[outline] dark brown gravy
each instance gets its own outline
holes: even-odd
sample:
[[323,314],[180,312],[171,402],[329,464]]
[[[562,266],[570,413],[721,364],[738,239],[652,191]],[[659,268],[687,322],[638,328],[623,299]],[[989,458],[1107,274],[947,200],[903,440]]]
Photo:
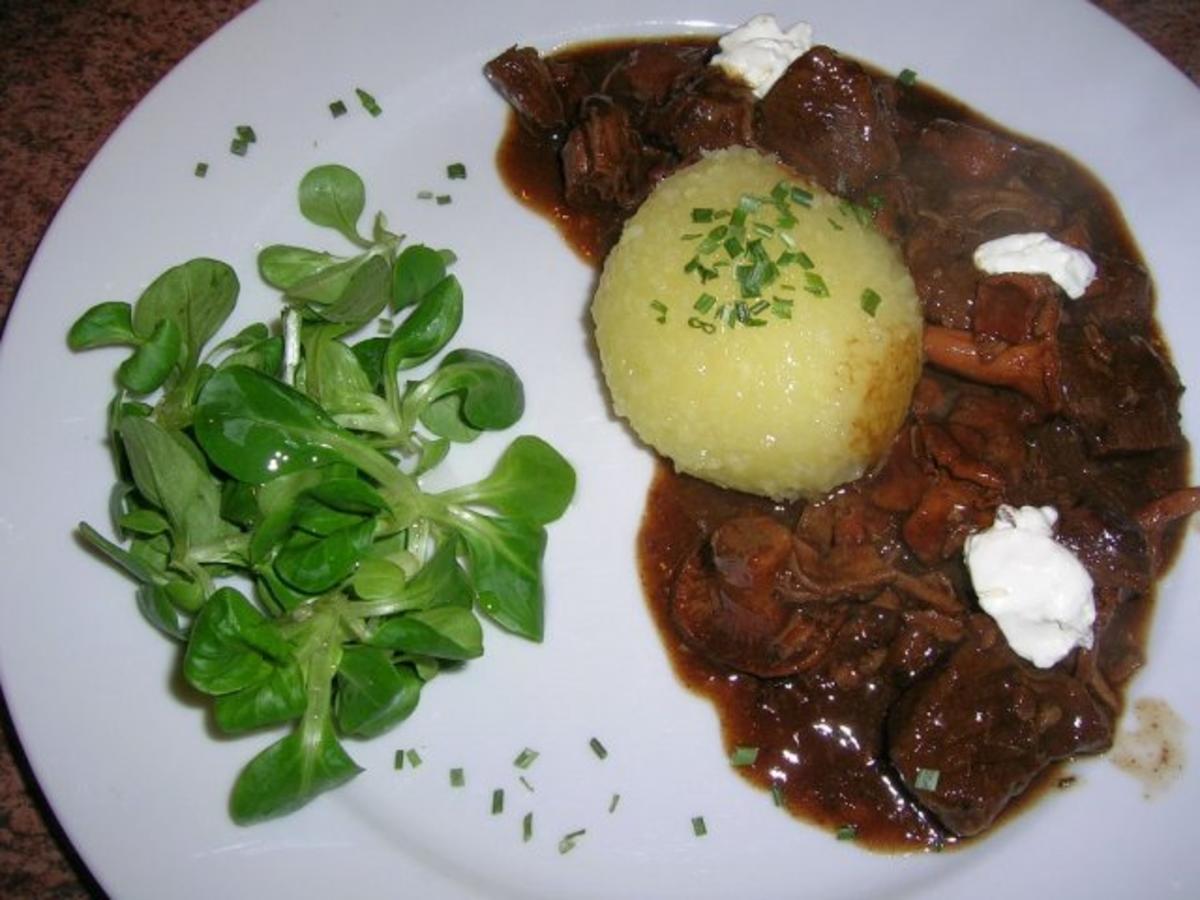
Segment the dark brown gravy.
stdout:
[[[661,460],[647,500],[638,543],[641,576],[648,603],[679,678],[685,685],[709,698],[720,713],[727,750],[741,745],[760,749],[754,765],[738,768],[745,778],[775,793],[776,801],[795,815],[879,850],[941,849],[961,842],[910,796],[889,763],[879,725],[881,708],[896,698],[884,683],[886,672],[846,691],[815,673],[772,679],[731,671],[698,655],[679,638],[669,614],[672,579],[684,559],[723,520],[753,512],[769,515],[791,527],[804,504],[781,504],[725,490],[676,473]],[[522,128],[512,114],[496,158],[501,172],[513,195],[554,222],[577,253],[597,267],[620,233],[624,214],[574,209],[565,202],[556,146]],[[1112,198],[1087,171],[1058,153],[1062,171],[1056,187],[1068,196],[1064,201],[1101,252],[1131,260],[1141,259]],[[1146,591],[1119,606],[1106,630],[1105,648],[1098,664],[1118,691],[1140,660],[1154,591]],[[1186,483],[1186,446],[1118,463],[1124,493],[1140,481],[1144,490],[1133,489],[1131,502],[1142,503]],[[937,117],[980,125],[1032,147],[1037,144],[1010,133],[935,90],[922,86],[904,92],[899,111],[916,129]],[[554,55],[602,74],[635,43],[620,41],[574,47]],[[1029,790],[1006,810],[1002,819],[1063,778],[1060,764],[1044,770]],[[1168,556],[1178,549],[1182,531],[1176,522],[1160,545]],[[965,571],[958,561],[951,580],[965,585]],[[689,46],[709,46],[711,41],[688,39]],[[1152,332],[1154,343],[1165,353],[1161,340]],[[1024,502],[1019,495],[1006,502]]]

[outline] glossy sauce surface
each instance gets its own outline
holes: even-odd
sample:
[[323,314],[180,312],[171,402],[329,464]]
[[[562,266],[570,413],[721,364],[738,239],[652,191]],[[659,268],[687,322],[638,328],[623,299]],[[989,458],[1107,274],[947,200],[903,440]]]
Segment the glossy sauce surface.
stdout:
[[[678,676],[684,684],[712,700],[720,715],[726,748],[757,747],[757,759],[738,773],[775,794],[775,801],[799,817],[879,850],[941,849],[961,842],[906,789],[887,756],[887,718],[907,683],[886,665],[862,678],[836,680],[826,668],[780,677],[761,677],[731,669],[701,654],[681,637],[670,615],[675,579],[682,566],[724,521],[763,514],[792,529],[806,509],[803,502],[784,504],[725,490],[676,473],[661,460],[647,500],[638,542],[639,565],[646,598]],[[1141,259],[1112,198],[1087,171],[1066,156],[1008,132],[935,90],[918,85],[898,93],[894,104],[904,123],[898,139],[902,152],[909,152],[926,124],[939,120],[970,124],[1031,148],[1049,160],[1055,202],[1068,212],[1068,227],[1081,229],[1101,253],[1134,261]],[[566,203],[557,142],[522,127],[512,115],[496,159],[507,184],[518,198],[555,222],[568,244],[593,265],[601,266],[630,209],[580,209]],[[1187,483],[1187,445],[1096,464],[1095,480],[1082,491],[1116,496],[1131,511]],[[1106,616],[1104,640],[1096,665],[1118,694],[1109,701],[1120,705],[1120,688],[1142,661],[1146,622],[1153,603],[1153,588],[1124,597]],[[637,42],[611,42],[572,48],[554,55],[585,69],[596,84]],[[896,540],[897,564],[912,574],[937,570],[963,596],[969,595],[969,579],[959,556],[928,566]],[[927,392],[972,396],[984,403],[1004,401],[1013,392],[963,381],[945,372],[927,373]],[[1053,470],[1057,448],[1054,419],[1027,427],[1024,453]],[[1001,815],[1003,821],[1046,786],[1064,782],[1060,765],[1051,765]],[[1160,552],[1168,556],[1178,548],[1181,530],[1173,525],[1161,539]],[[1004,503],[1045,502],[1019,485],[1006,493]],[[1165,359],[1166,349],[1152,322],[1147,337]],[[690,40],[671,43],[704,48],[712,42]],[[905,518],[897,512],[892,526],[898,534]],[[1041,488],[1054,482],[1053,471]],[[859,488],[871,491],[871,479]],[[938,184],[922,187],[936,193]]]

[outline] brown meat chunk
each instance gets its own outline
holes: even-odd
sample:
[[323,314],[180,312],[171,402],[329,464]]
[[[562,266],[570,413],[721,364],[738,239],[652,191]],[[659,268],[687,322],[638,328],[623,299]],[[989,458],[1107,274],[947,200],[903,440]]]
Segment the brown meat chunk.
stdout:
[[1001,639],[970,639],[956,650],[946,665],[908,689],[893,709],[888,728],[890,758],[909,790],[951,830],[966,837],[986,829],[1010,801],[1023,792],[1047,764],[1076,754],[1101,751],[1112,743],[1112,715],[1094,699],[1082,682],[1058,669],[1040,671],[1016,657]]
[[562,100],[559,95],[550,69],[537,51],[530,47],[519,48],[514,46],[487,63],[484,68],[485,76],[517,113],[523,125],[534,132],[561,135],[565,130],[567,121]]
[[1178,402],[1182,389],[1177,373],[1167,358],[1144,336],[1137,333],[1102,334],[1098,329],[1063,328],[1060,332],[1061,386],[1064,414],[1080,425],[1091,454],[1102,456],[1136,453],[1177,446],[1183,441],[1179,423]]
[[604,97],[594,96],[584,105],[580,122],[572,129],[561,152],[566,198],[570,204],[583,208],[633,208],[643,199],[650,187],[649,173],[656,156],[645,148],[625,109]]
[[678,94],[664,111],[662,128],[666,133],[670,143],[681,157],[687,158],[697,156],[702,152],[752,143],[755,102],[752,92],[745,86],[730,80],[718,70],[707,72],[684,92]]
[[995,182],[1011,173],[1020,160],[1020,147],[1010,139],[973,125],[946,119],[935,119],[925,126],[917,141],[917,148],[924,157],[938,165],[943,175],[960,184]]
[[871,180],[896,168],[901,157],[890,127],[888,114],[878,98],[871,77],[857,64],[845,59],[826,46],[815,47],[794,62],[760,103],[759,142],[794,168],[817,179],[825,188],[842,195],[861,191]]
[[618,99],[629,100],[633,106],[661,105],[699,73],[706,63],[707,52],[700,47],[665,44],[647,44],[635,48],[609,71],[600,91]]

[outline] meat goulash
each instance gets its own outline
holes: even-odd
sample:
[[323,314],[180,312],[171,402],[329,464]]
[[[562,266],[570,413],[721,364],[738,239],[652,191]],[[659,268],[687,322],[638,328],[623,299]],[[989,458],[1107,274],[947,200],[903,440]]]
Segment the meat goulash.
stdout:
[[[790,812],[879,849],[941,848],[983,831],[1062,760],[1109,748],[1124,686],[1143,661],[1143,636],[1156,582],[1179,544],[1183,519],[1200,505],[1200,492],[1186,486],[1188,449],[1178,421],[1181,385],[1154,320],[1151,279],[1112,199],[1088,172],[1058,151],[1005,130],[910,77],[880,74],[821,45],[804,52],[762,97],[709,61],[717,49],[712,40],[690,39],[581,45],[544,57],[531,48],[510,48],[488,64],[485,73],[516,111],[498,155],[512,192],[553,219],[574,248],[600,263],[628,219],[661,179],[709,151],[739,145],[756,148],[868,214],[875,228],[900,248],[924,309],[924,361],[907,416],[880,469],[816,499],[781,502],[722,489],[659,465],[638,542],[644,589],[680,678],[716,703],[727,745],[759,748],[744,776],[773,791]],[[979,603],[962,555],[967,537],[993,527],[1002,504],[1011,522],[1045,507],[1046,532],[1079,560],[1093,583],[1094,617],[1089,633],[1059,661],[1041,667],[1017,654]],[[1076,300],[1046,274],[984,273],[972,259],[977,247],[1011,235],[1043,235],[1084,253],[1096,269]]]

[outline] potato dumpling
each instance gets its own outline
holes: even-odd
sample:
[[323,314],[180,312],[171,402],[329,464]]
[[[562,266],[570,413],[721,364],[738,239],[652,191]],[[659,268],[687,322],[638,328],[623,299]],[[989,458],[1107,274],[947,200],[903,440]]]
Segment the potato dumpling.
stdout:
[[896,248],[872,226],[872,213],[811,185],[773,159],[747,148],[714,152],[662,181],[630,220],[605,263],[592,306],[597,346],[614,408],[644,441],[672,460],[679,470],[727,487],[780,499],[817,495],[871,471],[881,460],[905,416],[921,365],[921,313],[913,282]]

